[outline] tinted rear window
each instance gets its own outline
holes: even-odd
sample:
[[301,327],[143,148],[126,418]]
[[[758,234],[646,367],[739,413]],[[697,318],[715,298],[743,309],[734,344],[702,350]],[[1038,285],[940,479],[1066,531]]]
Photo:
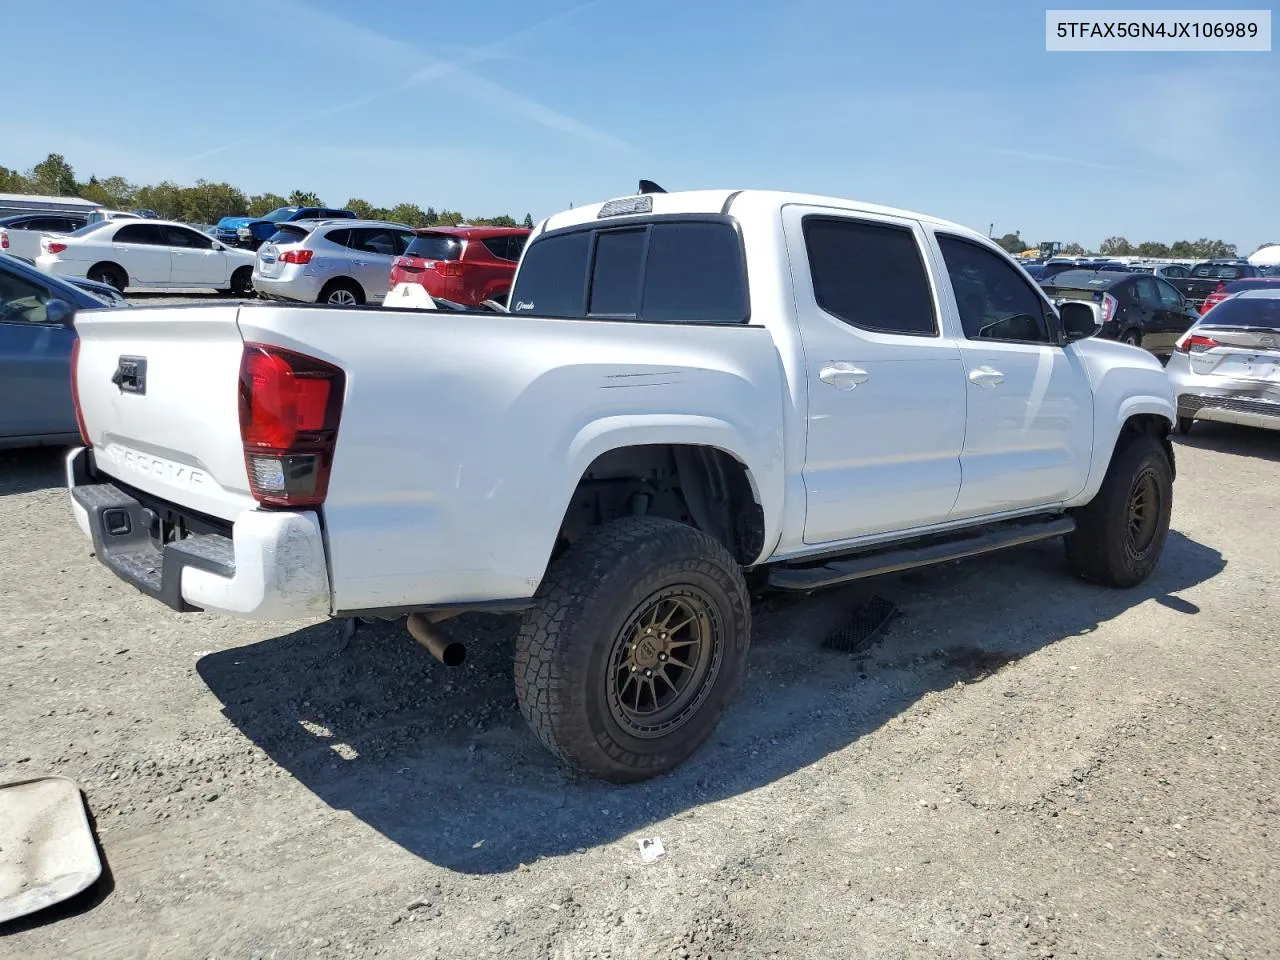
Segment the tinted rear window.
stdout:
[[412,238],[406,251],[407,255],[428,260],[456,260],[460,257],[462,250],[462,242],[457,238],[443,234],[418,234]]
[[70,236],[84,236],[90,234],[107,226],[112,224],[110,221],[97,221],[99,222],[90,223],[74,231]]
[[545,237],[532,243],[527,249],[510,298],[513,313],[530,313],[542,316],[578,318],[585,314],[586,274],[592,237],[592,231],[580,231],[574,233]]
[[305,240],[308,235],[308,231],[295,227],[283,226],[269,237],[268,242],[275,244],[282,244],[297,243]]
[[1046,290],[1062,288],[1097,290],[1107,290],[1124,280],[1125,276],[1112,273],[1081,270],[1068,270],[1056,275],[1042,284]]
[[1241,296],[1223,300],[1206,315],[1211,319],[1203,326],[1234,327],[1256,327],[1280,329],[1280,298],[1272,297],[1245,297]]
[[1242,265],[1232,264],[1200,264],[1193,268],[1191,276],[1198,279],[1236,279],[1241,277],[1243,273]]
[[680,220],[616,228],[605,226],[537,238],[528,246],[511,299],[513,312],[565,317],[602,316],[660,322],[695,322],[738,323],[747,320],[749,307],[741,247],[736,230],[726,221]]
[[590,315],[634,317],[639,315],[641,287],[641,267],[647,235],[646,229],[601,232],[598,236],[593,263],[588,311]]

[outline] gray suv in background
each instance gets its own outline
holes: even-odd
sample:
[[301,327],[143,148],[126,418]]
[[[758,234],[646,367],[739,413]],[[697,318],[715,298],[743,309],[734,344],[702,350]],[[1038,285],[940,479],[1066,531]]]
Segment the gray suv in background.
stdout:
[[412,228],[399,223],[345,219],[303,220],[282,224],[258,251],[252,277],[254,290],[268,298],[349,306],[381,303],[389,290],[389,280],[393,259],[404,253],[413,236]]

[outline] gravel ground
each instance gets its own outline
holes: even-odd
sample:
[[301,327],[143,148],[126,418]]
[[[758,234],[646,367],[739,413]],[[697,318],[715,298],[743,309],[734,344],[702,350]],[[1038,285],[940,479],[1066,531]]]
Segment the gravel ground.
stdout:
[[[170,612],[118,581],[91,558],[68,513],[53,452],[0,455],[0,577],[0,781],[56,772],[80,781],[92,810],[111,876],[93,896],[0,933],[0,956],[31,958],[507,958],[902,957],[1260,958],[1280,956],[1280,676],[1276,654],[1280,437],[1206,424],[1180,445],[1174,528],[1158,575],[1134,592],[1110,592],[1070,580],[1056,543],[761,608],[745,691],[710,743],[671,777],[624,789],[574,777],[560,770],[521,724],[511,688],[512,619],[471,617],[454,625],[472,644],[467,666],[447,672],[391,624],[362,630],[346,645],[334,623],[258,624]],[[822,650],[819,641],[871,591],[897,602],[902,613],[871,651],[856,656]],[[636,839],[660,836],[665,857],[642,864]]]

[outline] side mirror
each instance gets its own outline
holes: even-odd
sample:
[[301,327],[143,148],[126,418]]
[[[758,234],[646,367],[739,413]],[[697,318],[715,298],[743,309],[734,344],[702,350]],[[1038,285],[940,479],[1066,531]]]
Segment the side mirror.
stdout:
[[1065,302],[1059,306],[1059,314],[1062,324],[1064,342],[1072,342],[1096,335],[1103,328],[1095,305],[1078,301]]
[[74,315],[76,309],[67,301],[59,298],[55,298],[45,302],[45,316],[48,323],[68,325]]

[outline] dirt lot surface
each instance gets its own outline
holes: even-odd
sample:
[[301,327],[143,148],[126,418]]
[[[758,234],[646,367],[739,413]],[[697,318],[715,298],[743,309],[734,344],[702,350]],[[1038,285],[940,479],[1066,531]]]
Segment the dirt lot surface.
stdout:
[[[111,876],[102,892],[0,936],[4,958],[486,958],[913,957],[1256,958],[1280,956],[1280,598],[1280,438],[1207,424],[1180,446],[1174,530],[1154,580],[1133,592],[1112,592],[1071,581],[1056,543],[799,601],[773,601],[760,609],[745,691],[713,740],[673,776],[635,787],[614,787],[564,774],[523,728],[512,694],[512,620],[473,618],[458,625],[472,644],[467,666],[448,672],[389,623],[357,634],[345,648],[336,624],[261,625],[166,611],[94,562],[69,515],[53,453],[0,455],[0,781],[54,772],[78,779],[88,797]],[[903,616],[862,656],[823,651],[819,641],[871,591],[899,603]],[[666,856],[644,865],[636,839],[660,836]]]

